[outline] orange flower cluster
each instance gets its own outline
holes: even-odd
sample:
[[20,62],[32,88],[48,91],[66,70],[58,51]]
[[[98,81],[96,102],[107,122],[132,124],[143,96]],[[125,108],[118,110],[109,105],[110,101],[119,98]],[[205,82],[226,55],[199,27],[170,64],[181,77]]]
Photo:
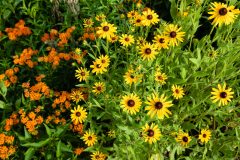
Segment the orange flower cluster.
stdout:
[[29,132],[30,133],[33,135],[37,135],[38,133],[37,126],[41,125],[42,124],[44,120],[42,116],[40,114],[39,116],[40,110],[40,109],[35,110],[35,112],[32,111],[27,114],[23,109],[20,109],[19,112],[21,120],[21,123],[24,124]]
[[57,30],[53,29],[51,29],[50,31],[50,35],[49,33],[43,33],[45,34],[41,37],[41,41],[45,43],[48,43],[49,41],[53,41],[57,38],[58,32]]
[[5,71],[5,74],[1,74],[0,77],[0,81],[4,80],[4,83],[6,87],[8,87],[12,84],[18,83],[17,82],[18,78],[15,74],[19,72],[19,68],[18,67],[14,67],[13,69],[11,68]]
[[74,153],[76,155],[80,155],[84,150],[84,148],[75,148]]
[[69,61],[70,59],[77,60],[78,63],[81,63],[81,60],[86,53],[86,50],[83,54],[79,55],[73,52],[67,53],[57,53],[56,49],[55,48],[51,48],[51,49],[48,55],[47,56],[39,57],[38,60],[39,62],[52,63],[52,67],[55,68],[59,65],[60,61],[63,60]]
[[6,119],[5,125],[4,129],[6,130],[4,131],[10,131],[13,125],[17,125],[19,123],[18,114],[14,113],[12,113],[10,117],[11,118]]
[[24,89],[24,94],[26,98],[30,97],[30,100],[32,101],[41,100],[39,99],[43,96],[48,97],[50,96],[50,90],[48,86],[43,82],[39,82],[33,86],[31,88],[29,82],[26,82],[22,84],[22,86]]
[[16,152],[16,147],[13,146],[14,140],[14,136],[8,136],[3,133],[0,133],[0,158],[3,159],[7,159]]
[[38,52],[38,50],[33,50],[30,48],[26,48],[28,49],[24,49],[19,58],[18,54],[17,56],[16,54],[13,58],[14,60],[13,59],[14,64],[24,65],[28,65],[31,69],[32,68],[37,65],[37,62],[34,62],[31,60],[33,55],[36,55]]
[[87,40],[88,39],[94,41],[96,39],[95,32],[96,29],[94,28],[84,28],[84,32],[83,36],[78,39],[81,40]]
[[6,28],[5,31],[6,32],[8,33],[8,36],[10,40],[16,40],[18,37],[23,36],[27,36],[31,34],[32,33],[30,29],[29,28],[25,26],[25,24],[24,20],[18,20],[20,21],[15,24],[15,28]]
[[59,36],[60,41],[58,42],[58,46],[61,47],[63,47],[66,43],[67,45],[69,38],[70,40],[71,34],[75,29],[75,26],[71,26],[73,27],[68,28],[66,32],[60,33]]
[[74,132],[76,132],[81,135],[82,135],[83,131],[83,129],[84,125],[80,123],[76,125],[74,123],[70,125],[70,129]]

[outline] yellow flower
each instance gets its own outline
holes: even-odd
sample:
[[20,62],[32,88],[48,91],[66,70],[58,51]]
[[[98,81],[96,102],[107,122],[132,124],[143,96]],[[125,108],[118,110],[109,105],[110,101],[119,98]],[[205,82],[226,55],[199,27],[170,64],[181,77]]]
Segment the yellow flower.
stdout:
[[134,39],[132,35],[122,34],[122,35],[119,40],[119,41],[122,45],[127,47],[133,44],[134,43]]
[[146,60],[150,61],[154,59],[155,59],[156,54],[157,54],[156,50],[155,45],[148,43],[143,44],[141,47],[140,45],[140,50],[139,54],[140,53],[142,58],[144,59],[142,60]]
[[83,136],[83,140],[87,146],[93,146],[97,141],[97,137],[93,132],[90,131],[86,132]]
[[90,65],[90,68],[93,68],[92,72],[98,74],[102,74],[107,71],[106,67],[103,65],[101,65],[103,64],[95,61],[94,60],[93,65]]
[[162,86],[163,85],[166,84],[166,80],[168,79],[167,75],[165,73],[157,72],[155,74],[155,81],[159,82]]
[[83,22],[83,26],[86,28],[92,27],[94,23],[91,18],[89,19],[84,19]]
[[211,11],[207,13],[211,15],[208,19],[210,20],[213,19],[212,25],[217,26],[217,25],[221,26],[223,24],[228,25],[232,23],[234,23],[234,21],[236,18],[237,16],[235,15],[240,13],[238,9],[234,9],[236,8],[233,6],[229,6],[229,8],[226,4],[222,3],[214,2],[215,3],[211,3],[211,7],[210,9]]
[[111,37],[107,39],[109,42],[114,43],[118,40],[118,36],[116,35],[112,35]]
[[167,109],[173,105],[172,102],[173,101],[166,101],[167,99],[163,93],[160,97],[156,94],[152,94],[152,97],[147,97],[148,102],[145,102],[148,106],[144,109],[149,111],[148,112],[147,114],[150,115],[151,118],[155,116],[156,114],[159,119],[164,119],[164,117],[170,117],[168,116],[172,114],[172,113]]
[[107,133],[109,137],[114,138],[116,137],[116,134],[114,130],[109,130]]
[[141,81],[141,77],[143,76],[136,74],[136,72],[134,70],[130,69],[125,73],[124,77],[125,83],[131,85],[132,83],[136,83]]
[[75,106],[73,110],[71,110],[71,118],[74,124],[76,125],[80,123],[83,123],[87,117],[87,113],[85,108],[84,110],[83,107],[82,108],[79,104],[76,109],[76,107]]
[[159,48],[159,50],[163,48],[164,49],[168,49],[169,47],[168,48],[169,42],[169,38],[166,36],[159,35],[155,36],[153,41],[155,45],[157,48],[158,50]]
[[100,27],[98,27],[97,34],[100,38],[105,38],[110,39],[110,37],[114,35],[116,33],[117,27],[114,27],[114,25],[107,22],[102,22]]
[[156,126],[153,122],[150,126],[148,124],[144,124],[146,125],[142,127],[143,133],[142,132],[143,137],[145,140],[145,142],[147,142],[151,144],[157,142],[159,139],[160,141],[161,133],[159,129],[157,124]]
[[151,9],[147,9],[147,10],[143,12],[143,18],[144,18],[142,23],[144,26],[148,26],[156,24],[160,21],[157,14],[152,10]]
[[121,106],[125,112],[128,112],[130,114],[137,114],[135,113],[139,112],[140,108],[142,103],[140,99],[137,95],[132,93],[133,94],[123,96],[123,97],[120,104],[121,104]]
[[105,160],[106,159],[106,155],[101,152],[97,151],[95,152],[91,155],[91,160]]
[[143,21],[144,19],[142,15],[137,15],[136,17],[135,15],[133,22],[134,26],[143,26]]
[[98,21],[104,21],[106,17],[104,14],[100,14],[98,15],[94,18]]
[[175,138],[177,142],[179,142],[183,147],[187,147],[191,140],[191,138],[188,133],[185,133],[181,131],[177,134],[179,135]]
[[226,88],[226,84],[225,82],[223,86],[222,87],[219,83],[218,85],[218,89],[214,88],[212,88],[212,92],[211,93],[213,96],[211,98],[214,104],[215,103],[218,101],[219,101],[219,106],[223,105],[227,105],[230,100],[231,102],[231,98],[233,98],[233,96],[234,92],[230,91],[233,89],[231,88]]
[[84,100],[83,93],[81,91],[77,90],[78,91],[73,91],[71,94],[70,98],[75,102],[77,103],[81,100]]
[[185,34],[185,32],[181,32],[180,29],[181,31],[181,26],[179,29],[177,25],[170,24],[168,25],[167,25],[165,29],[164,34],[165,35],[168,37],[170,47],[171,46],[178,46],[180,42],[183,42],[183,38]]
[[171,95],[173,95],[175,99],[181,99],[185,94],[182,87],[181,87],[177,85],[173,85],[172,88],[172,90],[173,94]]
[[77,54],[80,54],[81,53],[81,49],[80,48],[76,48],[74,52]]
[[82,81],[86,81],[88,79],[89,75],[89,71],[87,71],[87,69],[80,67],[82,68],[78,68],[76,71],[75,76],[80,82]]
[[199,134],[199,140],[203,143],[207,143],[210,139],[211,135],[211,131],[207,129],[202,129],[201,132],[201,134]]
[[105,55],[101,55],[96,61],[96,63],[101,65],[102,66],[106,68],[108,67],[110,63],[110,59],[108,55],[103,56]]
[[105,91],[105,84],[102,82],[96,82],[95,84],[94,82],[93,91],[92,92],[96,94],[99,94]]
[[128,12],[127,15],[128,18],[133,18],[138,15],[139,15],[138,12],[133,10],[133,11]]

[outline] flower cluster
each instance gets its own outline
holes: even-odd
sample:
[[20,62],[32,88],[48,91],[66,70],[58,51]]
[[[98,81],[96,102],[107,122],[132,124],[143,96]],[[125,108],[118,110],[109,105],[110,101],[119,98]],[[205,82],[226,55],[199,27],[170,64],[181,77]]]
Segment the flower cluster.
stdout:
[[14,28],[7,28],[6,27],[5,32],[7,32],[9,39],[12,40],[12,41],[17,39],[18,37],[23,36],[27,36],[31,34],[32,32],[29,27],[26,27],[25,25],[25,21],[23,20],[18,20],[20,21],[16,23]]

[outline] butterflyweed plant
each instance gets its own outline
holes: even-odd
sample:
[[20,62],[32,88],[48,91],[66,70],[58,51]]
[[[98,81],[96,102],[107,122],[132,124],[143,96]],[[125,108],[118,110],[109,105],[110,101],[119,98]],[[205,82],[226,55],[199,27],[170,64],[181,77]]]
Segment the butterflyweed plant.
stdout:
[[0,138],[0,159],[34,159],[61,160],[65,159],[118,160],[211,159],[227,159],[236,160],[240,158],[240,69],[240,3],[236,0],[219,1],[205,0],[165,0],[161,1],[147,0],[99,0],[57,1],[2,0],[0,7],[0,48],[0,113],[1,117]]

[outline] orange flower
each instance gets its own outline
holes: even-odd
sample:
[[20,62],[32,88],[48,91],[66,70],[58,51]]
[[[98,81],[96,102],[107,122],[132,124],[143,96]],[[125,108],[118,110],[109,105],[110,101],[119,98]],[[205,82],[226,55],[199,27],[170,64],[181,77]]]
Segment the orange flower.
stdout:
[[0,134],[0,145],[3,145],[5,142],[5,134],[1,133]]
[[30,88],[30,83],[29,82],[26,82],[22,83],[22,88]]
[[79,155],[83,152],[84,148],[75,148],[74,153],[74,154]]
[[34,132],[35,131],[35,127],[37,124],[38,123],[34,120],[29,120],[29,122],[28,120],[26,124],[25,124],[27,129],[28,129],[29,132]]
[[36,119],[37,124],[42,124],[43,122],[43,117],[42,116],[38,116]]
[[28,115],[28,117],[32,120],[34,120],[36,118],[36,114],[34,112],[30,112]]
[[0,74],[0,81],[1,81],[5,78],[5,74]]
[[5,86],[8,87],[12,84],[11,83],[9,80],[5,80],[4,83]]
[[18,77],[14,75],[15,76],[12,76],[9,78],[11,83],[15,84],[17,81]]
[[9,77],[13,76],[14,74],[14,70],[13,69],[9,69],[5,71],[5,75]]
[[5,146],[0,146],[0,158],[3,159],[7,159],[8,157],[8,148]]
[[5,136],[5,143],[9,144],[13,144],[14,140],[14,136]]

